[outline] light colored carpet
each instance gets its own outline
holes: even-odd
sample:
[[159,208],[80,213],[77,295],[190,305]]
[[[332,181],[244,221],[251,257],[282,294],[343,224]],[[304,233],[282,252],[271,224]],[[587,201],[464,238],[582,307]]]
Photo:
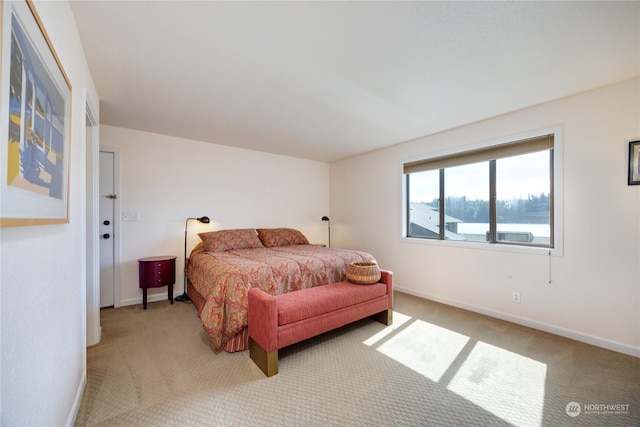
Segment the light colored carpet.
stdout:
[[101,311],[103,337],[101,343],[88,349],[88,380],[76,422],[81,426],[380,426],[640,426],[640,359],[628,356],[404,294],[395,293],[394,325],[389,327],[367,319],[281,350],[279,374],[267,379],[245,352],[214,354],[191,303],[151,302],[145,312],[140,305]]

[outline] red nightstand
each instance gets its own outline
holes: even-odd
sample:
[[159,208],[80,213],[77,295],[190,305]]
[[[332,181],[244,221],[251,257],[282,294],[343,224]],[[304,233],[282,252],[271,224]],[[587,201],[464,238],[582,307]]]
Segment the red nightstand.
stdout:
[[139,265],[139,287],[143,289],[143,309],[147,309],[147,289],[168,286],[168,298],[173,305],[173,285],[175,282],[175,264],[176,256],[156,256],[138,259]]

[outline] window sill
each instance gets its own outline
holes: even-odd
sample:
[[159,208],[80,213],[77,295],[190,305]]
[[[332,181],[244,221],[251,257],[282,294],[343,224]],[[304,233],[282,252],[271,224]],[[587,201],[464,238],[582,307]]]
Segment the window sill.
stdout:
[[562,251],[558,247],[553,248],[520,245],[512,244],[489,243],[475,242],[463,242],[448,240],[429,239],[409,237],[401,237],[401,243],[410,244],[426,245],[452,247],[475,250],[480,250],[528,254],[543,255],[562,256]]

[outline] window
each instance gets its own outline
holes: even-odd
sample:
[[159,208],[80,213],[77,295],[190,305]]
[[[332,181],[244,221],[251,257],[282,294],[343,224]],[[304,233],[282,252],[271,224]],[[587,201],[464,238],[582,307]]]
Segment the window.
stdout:
[[406,237],[428,239],[554,248],[554,133],[541,136],[484,147],[473,150],[403,163],[403,172],[405,181]]

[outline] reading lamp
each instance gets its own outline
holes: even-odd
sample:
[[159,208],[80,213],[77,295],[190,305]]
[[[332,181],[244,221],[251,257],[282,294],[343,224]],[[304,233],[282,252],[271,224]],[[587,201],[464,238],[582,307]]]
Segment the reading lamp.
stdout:
[[320,219],[323,221],[327,221],[328,223],[328,246],[330,249],[331,245],[331,231],[330,220],[328,216],[324,216]]
[[185,230],[184,253],[184,275],[183,290],[183,294],[175,298],[176,301],[183,302],[190,301],[190,299],[186,292],[186,288],[187,278],[186,271],[187,249],[187,234],[188,224],[190,220],[196,220],[202,223],[206,224],[210,223],[209,217],[205,216],[198,218],[187,218],[185,225]]

